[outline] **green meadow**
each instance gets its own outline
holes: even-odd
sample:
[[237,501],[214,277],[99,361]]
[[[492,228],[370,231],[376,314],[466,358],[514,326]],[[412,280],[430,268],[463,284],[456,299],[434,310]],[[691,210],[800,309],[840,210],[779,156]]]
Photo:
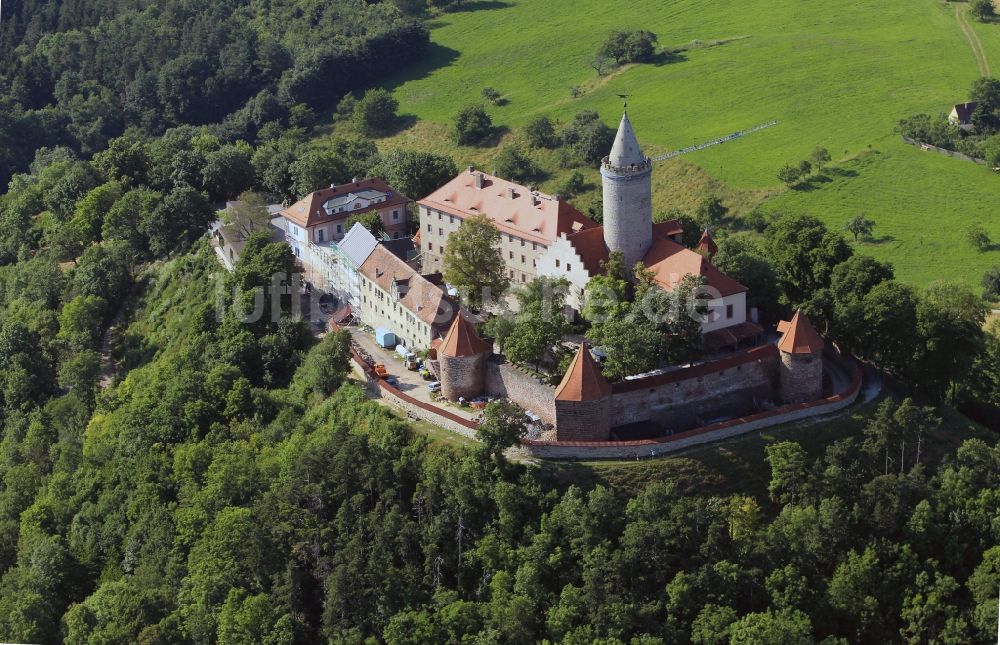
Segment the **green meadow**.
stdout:
[[[508,129],[502,144],[520,138],[519,128],[540,114],[565,122],[580,110],[595,109],[613,126],[621,113],[621,94],[629,94],[629,113],[647,153],[653,154],[710,139],[772,119],[780,124],[744,138],[661,164],[654,178],[655,209],[691,208],[707,190],[721,196],[739,215],[762,203],[767,211],[807,211],[838,227],[860,211],[876,219],[876,243],[860,244],[860,250],[895,263],[899,277],[918,286],[942,277],[977,283],[985,268],[1000,261],[1000,252],[976,253],[964,240],[968,226],[981,223],[1000,241],[1000,221],[995,214],[1000,177],[977,165],[904,146],[892,129],[900,118],[919,112],[941,113],[966,96],[969,85],[979,74],[972,48],[956,17],[956,5],[932,0],[857,3],[840,0],[818,3],[795,0],[632,0],[626,3],[603,0],[469,0],[470,10],[446,14],[432,21],[432,49],[427,58],[390,81],[403,114],[415,116],[417,124],[379,144],[383,147],[403,146],[450,153],[461,166],[472,162],[487,170],[496,148],[458,148],[447,136],[453,115],[464,105],[483,102],[479,92],[487,85],[501,91],[506,103],[488,107],[495,123]],[[662,49],[684,51],[598,77],[588,62],[611,29],[643,28],[657,33]],[[781,165],[804,158],[817,144],[827,148],[835,160],[827,181],[815,181],[799,190],[787,190],[775,177]],[[1000,24],[972,25],[984,52],[1000,66]],[[552,152],[532,153],[549,174],[541,188],[555,190],[569,171],[560,169]],[[587,171],[594,190],[573,200],[586,203],[597,198],[598,172]],[[570,86],[583,90],[578,98],[571,97]]]

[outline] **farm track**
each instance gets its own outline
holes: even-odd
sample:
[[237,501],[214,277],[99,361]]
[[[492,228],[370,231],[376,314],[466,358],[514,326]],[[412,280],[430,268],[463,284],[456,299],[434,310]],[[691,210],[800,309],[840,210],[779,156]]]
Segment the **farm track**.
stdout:
[[972,50],[974,56],[981,76],[986,77],[991,76],[989,62],[983,49],[980,40],[972,28],[968,21],[968,9],[966,5],[962,4],[955,6],[955,11],[956,19],[968,42]]

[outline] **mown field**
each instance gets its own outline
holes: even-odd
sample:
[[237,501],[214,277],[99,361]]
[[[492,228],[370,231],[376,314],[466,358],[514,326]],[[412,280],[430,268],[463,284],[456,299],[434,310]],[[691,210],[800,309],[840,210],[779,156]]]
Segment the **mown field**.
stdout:
[[[564,122],[581,109],[595,109],[612,125],[621,113],[620,93],[630,94],[629,110],[641,141],[650,153],[682,147],[774,118],[781,124],[748,137],[663,164],[655,174],[655,208],[690,208],[706,190],[719,194],[741,214],[765,200],[769,209],[809,211],[837,227],[861,210],[876,218],[882,243],[861,248],[897,265],[899,277],[918,286],[941,277],[976,283],[985,268],[1000,261],[1000,252],[977,254],[965,245],[964,232],[978,222],[1000,239],[1000,224],[991,195],[1000,190],[1000,178],[972,164],[920,152],[902,144],[892,130],[899,118],[918,112],[939,113],[963,98],[979,71],[972,50],[956,19],[955,5],[931,0],[882,3],[772,1],[636,0],[626,3],[589,0],[485,0],[466,4],[470,10],[443,15],[432,22],[432,51],[425,60],[389,81],[405,114],[416,118],[415,125],[380,143],[383,148],[402,146],[450,153],[461,166],[471,162],[488,170],[496,148],[458,148],[448,139],[451,118],[465,104],[482,102],[480,91],[488,85],[502,92],[506,103],[488,108],[497,124],[508,129],[505,140],[517,140],[519,128],[541,113]],[[658,33],[661,47],[686,51],[599,77],[588,63],[607,33],[614,28],[644,28]],[[788,192],[774,176],[780,165],[806,157],[815,145],[828,147],[837,165],[851,171],[808,189]],[[973,25],[986,53],[1000,61],[1000,25]],[[541,187],[554,190],[569,171],[558,168],[552,153],[535,154],[549,176]],[[575,200],[585,204],[596,198],[597,171],[587,170],[595,189]],[[569,87],[579,86],[584,94],[572,99]],[[853,159],[871,150],[880,154]]]

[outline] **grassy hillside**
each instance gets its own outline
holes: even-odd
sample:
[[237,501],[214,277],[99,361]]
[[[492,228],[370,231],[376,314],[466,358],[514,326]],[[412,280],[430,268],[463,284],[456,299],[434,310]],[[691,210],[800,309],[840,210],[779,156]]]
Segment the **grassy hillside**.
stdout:
[[[941,276],[976,282],[985,267],[1000,260],[1000,253],[979,255],[964,247],[963,233],[971,222],[983,223],[1000,239],[1000,223],[990,215],[994,202],[985,196],[1000,188],[1000,179],[973,165],[908,149],[892,132],[899,118],[918,112],[938,113],[966,95],[969,85],[979,74],[973,51],[956,18],[955,5],[931,0],[884,3],[770,1],[644,0],[614,4],[599,0],[503,0],[475,3],[476,10],[446,14],[432,22],[432,50],[425,61],[388,81],[401,103],[400,113],[417,116],[417,124],[380,144],[449,152],[459,164],[474,163],[488,170],[496,149],[457,148],[450,142],[447,129],[455,112],[465,104],[480,102],[482,87],[495,87],[508,102],[489,111],[517,139],[518,128],[542,113],[564,122],[581,109],[596,109],[611,123],[620,113],[619,93],[630,93],[629,109],[642,143],[650,153],[677,148],[774,118],[781,124],[743,139],[660,165],[654,179],[656,209],[690,208],[706,190],[718,193],[740,213],[785,191],[774,176],[781,165],[805,157],[815,145],[824,145],[840,163],[871,149],[885,153],[845,167],[859,174],[777,198],[769,208],[804,209],[837,225],[862,210],[876,217],[880,235],[891,235],[893,243],[863,249],[897,264],[900,278],[918,285]],[[686,50],[651,64],[626,67],[600,79],[587,63],[610,29],[643,28],[658,33],[663,48]],[[985,52],[1000,61],[1000,25],[973,25]],[[535,153],[550,175],[542,188],[554,189],[566,175],[550,153]],[[924,256],[931,235],[947,252]],[[574,200],[585,206],[599,194],[594,190]],[[569,86],[581,86],[584,95],[572,99]],[[587,171],[596,190],[598,173]]]

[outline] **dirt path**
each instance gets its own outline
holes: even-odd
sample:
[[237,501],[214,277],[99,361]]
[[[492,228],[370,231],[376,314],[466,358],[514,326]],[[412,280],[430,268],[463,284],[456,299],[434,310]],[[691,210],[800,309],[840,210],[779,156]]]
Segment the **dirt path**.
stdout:
[[964,3],[956,3],[955,10],[956,19],[966,38],[972,50],[981,76],[987,77],[991,76],[989,62],[979,40],[968,19],[968,5]]
[[129,312],[129,307],[132,302],[139,294],[144,286],[143,281],[139,277],[133,284],[125,297],[122,301],[114,318],[102,335],[100,348],[101,364],[101,371],[98,384],[101,389],[108,387],[112,382],[118,371],[118,367],[112,356],[113,336],[117,328],[124,320]]

